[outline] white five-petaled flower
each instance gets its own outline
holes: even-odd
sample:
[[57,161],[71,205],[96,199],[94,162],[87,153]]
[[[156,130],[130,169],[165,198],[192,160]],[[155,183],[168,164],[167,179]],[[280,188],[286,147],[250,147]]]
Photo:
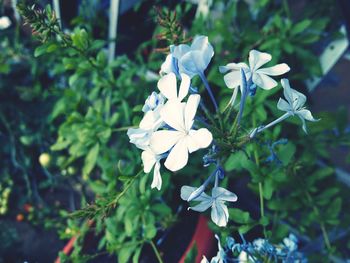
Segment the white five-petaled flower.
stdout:
[[[213,48],[209,42],[207,36],[196,36],[190,46],[186,44],[181,44],[177,46],[170,46],[171,54],[168,55],[164,63],[162,64],[160,74],[166,74],[172,72],[177,73],[177,71],[180,73],[184,73],[192,77],[198,74],[202,74],[205,70],[210,62],[214,54]],[[177,63],[174,64],[174,58]]]
[[306,102],[306,96],[303,94],[291,88],[288,79],[282,79],[281,82],[282,86],[284,90],[284,96],[286,100],[280,98],[278,102],[277,107],[279,110],[285,111],[290,114],[293,115],[297,115],[300,119],[302,122],[302,127],[306,134],[307,133],[305,121],[306,120],[314,122],[318,120],[313,117],[310,111],[303,107]]
[[142,152],[141,157],[144,167],[144,171],[145,173],[149,173],[152,169],[154,166],[153,180],[151,186],[151,188],[156,188],[160,191],[162,184],[162,180],[160,172],[160,161],[161,157],[160,156],[155,154],[150,148],[149,148]]
[[264,68],[260,68],[265,64],[271,61],[272,57],[270,54],[253,50],[249,51],[249,66],[245,63],[230,63],[225,66],[221,66],[219,69],[221,73],[225,73],[229,71],[224,77],[224,81],[228,88],[234,89],[241,85],[241,75],[240,71],[242,68],[245,73],[247,81],[251,78],[252,83],[263,89],[268,90],[273,88],[277,86],[277,82],[269,76],[276,76],[281,75],[289,71],[290,69],[288,65],[284,63],[275,65],[275,66]]
[[[214,187],[212,190],[212,195],[210,196],[204,192],[192,201],[199,201],[200,203],[194,206],[189,208],[195,211],[202,212],[206,210],[211,206],[211,218],[214,223],[221,227],[223,227],[227,225],[229,215],[227,206],[225,204],[226,201],[233,202],[237,201],[237,196],[233,193],[221,187]],[[196,191],[196,187],[184,186],[181,189],[181,198],[187,201],[192,192]]]
[[208,147],[212,141],[212,134],[205,127],[195,131],[192,127],[194,122],[194,118],[197,110],[200,99],[200,95],[197,94],[189,96],[187,103],[181,103],[178,99],[168,101],[161,110],[160,113],[162,120],[172,129],[166,130],[160,130],[153,133],[150,143],[150,147],[153,151],[155,153],[159,155],[169,151],[169,154],[164,164],[166,168],[172,171],[177,171],[183,168],[187,163],[189,154],[199,149]]
[[1,16],[3,17],[0,17],[0,30],[2,30],[6,29],[11,26],[11,19],[10,21],[9,17],[5,16]]

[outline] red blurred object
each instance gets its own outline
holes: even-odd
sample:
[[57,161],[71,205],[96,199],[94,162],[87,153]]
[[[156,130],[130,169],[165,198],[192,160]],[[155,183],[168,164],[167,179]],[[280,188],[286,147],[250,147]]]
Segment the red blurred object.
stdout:
[[22,214],[17,214],[16,219],[17,222],[22,222],[24,219],[24,215]]
[[193,237],[186,250],[179,262],[180,263],[184,263],[186,258],[186,257],[194,245],[198,246],[197,247],[197,250],[196,263],[200,263],[202,259],[203,255],[210,257],[212,254],[215,241],[215,238],[213,232],[209,229],[208,224],[208,219],[200,214],[199,219]]
[[30,212],[32,211],[33,207],[31,204],[25,203],[27,204],[24,204],[23,208],[25,212],[29,213]]

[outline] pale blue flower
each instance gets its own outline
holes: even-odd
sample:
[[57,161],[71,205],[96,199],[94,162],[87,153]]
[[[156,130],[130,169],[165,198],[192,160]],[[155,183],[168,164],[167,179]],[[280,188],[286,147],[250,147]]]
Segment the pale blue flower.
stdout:
[[161,94],[156,93],[158,92],[152,92],[150,96],[146,99],[145,103],[142,109],[142,111],[146,113],[147,112],[153,110],[155,110],[160,106],[164,104],[165,100],[164,96]]
[[278,102],[277,107],[279,110],[285,111],[291,115],[295,115],[299,117],[302,122],[302,127],[306,134],[307,132],[306,127],[305,120],[314,122],[318,120],[313,117],[310,111],[305,108],[304,105],[306,101],[306,96],[303,94],[291,88],[288,79],[282,79],[281,82],[282,85],[284,90],[284,96],[286,100],[280,98]]
[[203,73],[209,64],[214,54],[213,48],[209,42],[207,36],[196,36],[190,46],[186,44],[181,44],[177,46],[172,45],[170,48],[171,54],[169,54],[164,62],[161,67],[161,74],[167,74],[171,72],[178,74],[184,73],[192,77],[198,74],[203,74]]
[[[211,206],[211,218],[214,223],[221,227],[226,226],[229,218],[228,209],[224,202],[236,202],[238,198],[235,194],[221,187],[214,187],[212,190],[212,195],[210,196],[203,192],[197,197],[192,201],[197,201],[200,203],[192,207],[189,207],[189,209],[199,212],[203,212]],[[181,187],[181,198],[186,202],[193,192],[197,190],[197,187],[186,186]]]
[[221,245],[219,237],[216,234],[215,237],[218,241],[218,251],[216,256],[212,258],[210,262],[208,260],[204,255],[202,259],[201,262],[202,263],[225,263],[227,258],[226,252],[225,251]]
[[[220,72],[225,73],[229,71],[224,77],[224,81],[228,88],[234,89],[241,85],[241,81],[240,70],[242,69],[246,75],[246,79],[261,88],[267,90],[271,89],[277,86],[277,82],[270,76],[276,76],[284,74],[290,70],[289,66],[284,63],[275,65],[275,66],[264,68],[260,68],[265,64],[271,61],[272,57],[270,54],[254,50],[249,51],[249,66],[245,63],[230,63],[225,66],[219,67]],[[248,88],[250,88],[250,84]]]

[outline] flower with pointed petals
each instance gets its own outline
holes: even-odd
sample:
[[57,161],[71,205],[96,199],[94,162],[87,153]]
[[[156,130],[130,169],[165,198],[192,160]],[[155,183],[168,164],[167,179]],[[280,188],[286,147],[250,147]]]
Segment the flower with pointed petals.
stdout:
[[[161,74],[173,72],[173,73],[177,73],[177,72],[186,74],[192,78],[194,76],[198,74],[203,74],[203,73],[209,64],[214,54],[213,48],[209,42],[207,36],[196,36],[190,46],[186,44],[181,44],[177,46],[170,46],[171,54],[167,56],[166,61],[162,64],[161,69]],[[178,63],[174,63],[174,58],[175,60]]]
[[257,51],[258,50],[251,50],[249,53],[249,66],[245,63],[230,63],[225,66],[221,66],[219,69],[221,73],[225,73],[229,71],[224,77],[224,81],[228,88],[234,89],[241,85],[241,76],[240,70],[242,69],[246,75],[247,80],[251,79],[252,83],[263,89],[268,90],[273,88],[277,86],[277,82],[269,76],[276,76],[281,75],[289,71],[290,69],[288,65],[284,63],[275,65],[275,66],[264,68],[260,68],[265,64],[271,61],[272,57],[270,54]]
[[157,86],[163,96],[168,99],[168,101],[176,100],[181,101],[186,97],[189,91],[190,85],[190,77],[185,74],[181,74],[181,83],[178,91],[177,86],[177,82],[176,75],[173,73],[169,73],[161,78],[158,82]]
[[159,155],[170,151],[165,163],[165,167],[172,171],[177,171],[183,168],[188,163],[188,154],[203,148],[208,147],[212,141],[212,134],[205,127],[195,131],[192,127],[194,122],[194,118],[197,110],[200,99],[200,95],[196,94],[189,97],[187,103],[181,103],[178,99],[168,101],[161,110],[160,113],[162,120],[172,129],[168,130],[160,130],[153,133],[150,142],[150,147],[153,151],[155,153]]
[[291,88],[288,79],[282,79],[281,82],[282,86],[284,90],[284,95],[285,99],[280,98],[278,102],[277,107],[279,110],[285,111],[290,114],[298,116],[302,122],[302,127],[305,133],[307,133],[305,120],[314,122],[319,120],[318,119],[314,119],[310,111],[303,107],[306,102],[306,96],[303,94]]
[[145,114],[146,112],[159,109],[161,106],[162,105],[164,104],[165,100],[164,96],[161,94],[155,93],[157,92],[152,92],[150,96],[146,99],[145,103],[142,109],[142,110]]
[[158,111],[149,111],[145,113],[145,114],[139,125],[139,128],[132,128],[128,129],[127,134],[129,138],[131,143],[135,144],[139,149],[145,150],[149,145],[150,139],[153,132],[163,125],[163,122]]
[[160,191],[162,184],[162,180],[160,172],[160,162],[161,156],[156,154],[149,148],[142,152],[141,157],[144,167],[144,171],[145,173],[149,173],[152,169],[154,167],[153,178],[152,185],[151,183],[151,188],[156,188]]
[[[229,215],[227,207],[224,202],[237,202],[237,196],[233,193],[221,187],[214,187],[212,190],[212,195],[210,196],[204,192],[192,201],[199,201],[200,203],[194,206],[189,208],[195,211],[202,212],[206,210],[211,206],[211,218],[214,223],[221,227],[223,227],[227,225]],[[188,200],[189,196],[198,188],[187,186],[183,186],[181,189],[181,198],[184,200]]]

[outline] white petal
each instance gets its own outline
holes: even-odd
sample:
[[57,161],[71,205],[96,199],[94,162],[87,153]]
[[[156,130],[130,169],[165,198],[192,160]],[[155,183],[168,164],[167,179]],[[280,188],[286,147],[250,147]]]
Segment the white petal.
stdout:
[[196,94],[192,95],[190,95],[187,101],[185,108],[184,116],[185,122],[185,127],[186,131],[189,131],[191,129],[195,115],[197,111],[198,106],[200,101],[200,95]]
[[222,201],[226,201],[233,202],[237,201],[237,195],[231,192],[224,188],[220,187],[214,187],[212,190],[212,197]]
[[266,90],[269,90],[277,86],[277,82],[273,79],[270,77],[266,75],[257,73],[253,73],[253,83],[254,83],[258,86]]
[[284,78],[282,79],[281,80],[281,84],[283,88],[284,96],[291,106],[292,104],[293,106],[293,99],[292,90],[290,86],[289,80],[285,78]]
[[178,98],[181,102],[187,95],[189,90],[190,84],[190,77],[187,75],[183,73],[181,73],[181,82],[178,97]]
[[175,145],[170,152],[164,164],[166,168],[173,172],[181,169],[187,164],[188,160],[188,149],[186,144],[186,140],[182,137]]
[[225,75],[224,76],[224,81],[227,87],[231,89],[235,88],[241,85],[241,75],[240,71],[232,71]]
[[181,102],[177,100],[171,100],[173,101],[168,101],[163,107],[160,112],[160,115],[163,121],[171,127],[175,129],[176,130],[185,132],[186,129],[184,117],[184,113],[186,104]]
[[[189,197],[194,191],[198,189],[199,188],[188,186],[182,186],[181,189],[181,193],[180,195],[183,200],[187,201]],[[202,201],[206,200],[211,199],[211,197],[207,195],[207,194],[203,192],[202,194],[195,199],[195,201]]]
[[140,123],[139,127],[142,129],[146,130],[150,130],[153,129],[155,123],[157,119],[154,112],[153,111],[149,111],[147,112],[146,112],[143,118]]
[[284,74],[289,71],[290,71],[290,69],[288,65],[284,63],[270,67],[266,68],[259,69],[255,71],[258,73],[260,73],[272,76],[276,76]]
[[309,110],[305,109],[304,109],[297,111],[296,114],[306,120],[314,122],[318,121],[318,119],[315,119],[312,115],[312,114]]
[[269,62],[272,58],[270,54],[261,52],[256,50],[251,50],[249,53],[249,64],[250,68],[252,71],[256,70],[262,66],[263,65]]
[[138,129],[133,128],[129,128],[131,129],[128,129],[127,134],[130,140],[130,144],[131,143],[135,144],[135,146],[143,150],[147,148],[149,144],[151,133],[149,130],[145,130],[137,128]]
[[146,150],[142,152],[141,157],[144,167],[144,171],[145,173],[149,173],[152,169],[152,168],[156,162],[156,157],[154,153],[150,150]]
[[228,221],[228,211],[227,206],[223,203],[218,201],[214,201],[212,205],[211,216],[212,221],[219,226],[222,227],[226,226]]
[[162,180],[160,172],[160,165],[159,161],[157,162],[156,163],[154,169],[153,182],[152,180],[151,188],[158,188],[156,189],[160,190],[162,185]]
[[207,148],[211,143],[213,138],[211,133],[208,129],[204,128],[202,128],[198,130],[190,130],[188,136],[186,136],[187,146],[190,153],[191,153],[199,149]]
[[192,207],[189,207],[189,209],[199,212],[203,212],[209,208],[213,203],[213,201],[210,197],[208,200],[202,201],[198,204]]
[[162,131],[157,131],[152,134],[150,142],[150,147],[153,151],[156,154],[160,154],[164,153],[168,151],[182,138],[183,138],[183,133],[177,131],[169,130],[160,130]]
[[277,107],[279,110],[288,112],[289,111],[293,111],[293,110],[289,104],[288,103],[288,102],[281,98],[280,98],[277,104]]
[[177,97],[177,92],[176,75],[172,72],[162,77],[158,82],[157,86],[161,93],[168,99],[176,99]]
[[160,75],[162,76],[166,74],[168,74],[172,72],[176,73],[175,72],[175,70],[173,64],[173,56],[174,55],[171,54],[167,55],[167,56],[165,60],[161,66]]
[[210,263],[207,258],[203,255],[203,257],[200,262],[201,263]]
[[249,70],[248,64],[240,62],[242,63],[229,63],[225,66],[220,66],[219,69],[220,73],[226,73],[226,72],[231,70],[232,71],[237,71],[239,72],[242,67],[245,70]]

